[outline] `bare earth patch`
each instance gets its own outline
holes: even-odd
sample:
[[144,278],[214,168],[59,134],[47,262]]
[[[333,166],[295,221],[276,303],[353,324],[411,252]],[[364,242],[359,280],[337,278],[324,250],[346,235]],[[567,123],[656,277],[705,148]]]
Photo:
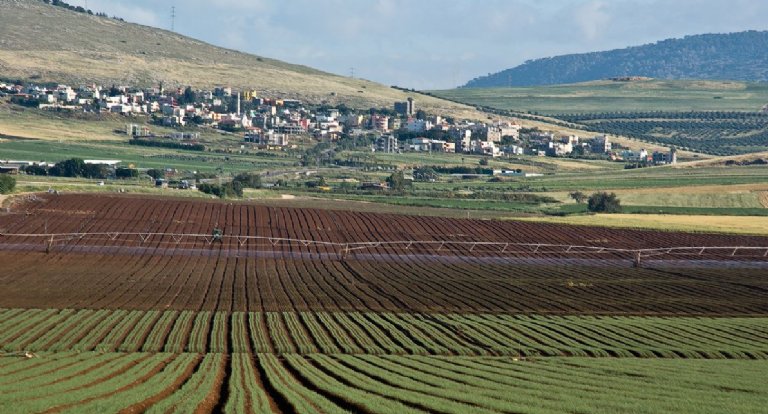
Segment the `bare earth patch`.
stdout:
[[768,208],[768,191],[762,191],[760,192],[759,193],[759,200],[762,205],[767,208]]

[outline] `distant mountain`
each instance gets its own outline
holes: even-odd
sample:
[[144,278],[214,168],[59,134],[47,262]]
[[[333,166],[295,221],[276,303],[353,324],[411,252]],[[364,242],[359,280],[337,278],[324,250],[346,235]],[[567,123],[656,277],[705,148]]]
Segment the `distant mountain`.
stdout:
[[768,31],[747,31],[728,34],[710,34],[687,36],[681,39],[669,39],[646,45],[608,51],[566,55],[529,61],[517,67],[471,80],[464,87],[479,88],[565,84],[619,77],[630,77],[635,76],[665,79],[684,79],[768,81]]

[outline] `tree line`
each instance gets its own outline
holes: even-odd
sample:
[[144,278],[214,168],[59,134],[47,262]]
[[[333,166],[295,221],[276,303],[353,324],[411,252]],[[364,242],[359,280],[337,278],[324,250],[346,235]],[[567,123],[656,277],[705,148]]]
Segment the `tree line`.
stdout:
[[[107,18],[108,16],[106,13],[100,12],[95,13],[91,10],[85,8],[81,6],[74,6],[60,0],[42,0],[42,2],[51,5],[58,7],[64,8],[72,11],[85,14],[94,15]],[[116,16],[111,17],[115,20],[122,21],[124,22],[125,20]]]

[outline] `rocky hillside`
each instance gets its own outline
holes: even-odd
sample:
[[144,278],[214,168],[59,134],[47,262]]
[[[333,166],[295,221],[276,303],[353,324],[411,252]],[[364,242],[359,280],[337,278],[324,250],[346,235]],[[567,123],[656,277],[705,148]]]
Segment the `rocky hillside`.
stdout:
[[[405,93],[377,83],[335,75],[307,67],[218,47],[168,31],[75,11],[47,4],[39,0],[0,0],[0,78],[34,80],[41,82],[66,82],[75,85],[90,83],[150,86],[162,82],[167,86],[191,86],[201,88],[226,85],[238,88],[252,88],[267,96],[291,97],[314,102],[329,102],[344,101],[349,105],[364,108],[375,105],[388,106],[407,97]],[[454,114],[478,117],[469,107],[420,95],[417,99],[421,108]]]

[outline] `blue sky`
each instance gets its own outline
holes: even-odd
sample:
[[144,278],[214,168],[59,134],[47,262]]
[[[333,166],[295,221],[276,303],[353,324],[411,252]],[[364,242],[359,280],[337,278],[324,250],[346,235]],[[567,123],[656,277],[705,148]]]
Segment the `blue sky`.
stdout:
[[355,76],[387,84],[424,89],[448,88],[460,85],[474,77],[516,66],[528,59],[633,46],[686,35],[768,29],[768,2],[756,0],[373,0],[89,0],[67,0],[70,4],[83,6],[134,22],[169,29],[171,6],[176,6],[175,30],[179,33],[217,45],[313,67],[342,75],[350,75],[353,67]]

